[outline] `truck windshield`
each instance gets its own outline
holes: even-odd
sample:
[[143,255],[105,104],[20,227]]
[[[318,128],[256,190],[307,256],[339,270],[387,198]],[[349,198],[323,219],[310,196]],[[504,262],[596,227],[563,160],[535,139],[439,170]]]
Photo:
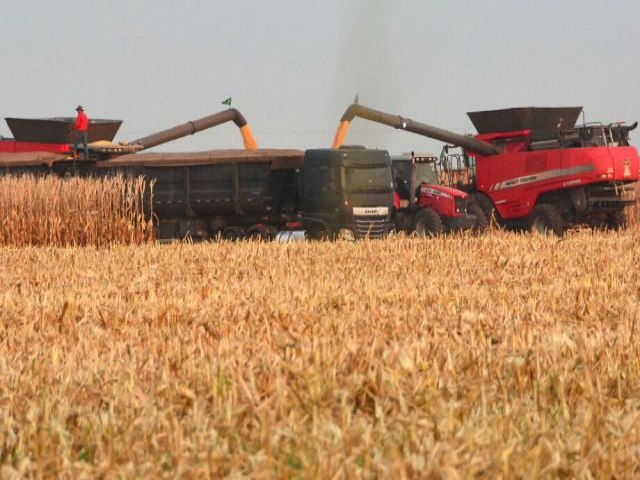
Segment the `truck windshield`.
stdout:
[[387,165],[364,166],[349,166],[345,167],[346,175],[346,185],[348,190],[352,192],[362,192],[381,193],[390,192],[392,189],[391,168]]

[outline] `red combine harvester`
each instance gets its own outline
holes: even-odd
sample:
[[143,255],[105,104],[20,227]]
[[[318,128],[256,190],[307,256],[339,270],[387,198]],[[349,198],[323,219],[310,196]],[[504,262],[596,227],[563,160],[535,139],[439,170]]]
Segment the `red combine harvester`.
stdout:
[[[560,236],[568,226],[585,224],[598,228],[618,229],[627,226],[624,208],[635,203],[635,185],[640,173],[640,161],[637,150],[629,144],[629,132],[637,127],[637,122],[629,126],[619,123],[605,125],[597,123],[575,125],[583,107],[551,108],[519,108],[468,113],[479,134],[474,137],[465,136],[398,116],[355,104],[345,111],[339,132],[345,131],[352,118],[356,116],[445,142],[446,146],[437,164],[442,178],[469,193],[469,201],[482,209],[487,217],[508,228],[526,228],[538,232],[552,232]],[[453,147],[460,147],[460,153],[452,153]]]
[[[468,204],[468,194],[458,189],[438,184],[435,168],[437,157],[412,154],[392,157],[392,165],[395,191],[399,195],[400,201],[396,209],[395,223],[397,230],[422,236],[432,236],[445,232],[469,230],[480,232],[486,229],[488,221],[484,211],[475,204]],[[358,117],[396,127],[402,119],[371,109],[359,104],[353,104],[346,110],[336,133],[332,148],[342,148],[351,120]]]

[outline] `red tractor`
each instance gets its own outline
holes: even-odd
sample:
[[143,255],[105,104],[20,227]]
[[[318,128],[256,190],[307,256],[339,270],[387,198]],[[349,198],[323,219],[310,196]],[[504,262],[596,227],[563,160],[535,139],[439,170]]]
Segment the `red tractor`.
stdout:
[[470,204],[480,206],[488,219],[508,228],[525,228],[538,232],[552,232],[560,236],[570,225],[587,225],[597,228],[617,229],[626,227],[625,207],[635,203],[635,184],[640,174],[640,161],[637,150],[629,145],[629,133],[638,123],[628,126],[621,123],[575,125],[583,107],[551,108],[519,108],[468,113],[479,134],[474,137],[461,135],[414,121],[354,104],[345,112],[338,135],[347,128],[351,118],[357,116],[449,143],[436,163],[441,181],[468,192]]
[[487,226],[487,220],[483,211],[475,204],[467,205],[468,194],[458,189],[440,185],[436,169],[438,165],[438,158],[431,155],[415,155],[412,151],[411,155],[392,156],[394,187],[399,199],[396,211],[396,227],[399,231],[414,232],[419,236],[431,236],[450,231],[466,230],[483,231]]

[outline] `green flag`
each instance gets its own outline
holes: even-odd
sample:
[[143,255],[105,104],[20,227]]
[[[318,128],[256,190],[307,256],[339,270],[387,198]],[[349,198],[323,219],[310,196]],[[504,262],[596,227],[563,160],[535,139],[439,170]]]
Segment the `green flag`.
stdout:
[[221,103],[228,106],[231,106],[232,101],[232,97],[228,97],[227,99],[222,102]]

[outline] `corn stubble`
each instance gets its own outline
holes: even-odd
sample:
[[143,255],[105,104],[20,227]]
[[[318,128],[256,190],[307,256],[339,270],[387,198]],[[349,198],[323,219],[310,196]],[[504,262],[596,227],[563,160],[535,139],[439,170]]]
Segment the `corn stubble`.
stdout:
[[89,477],[216,477],[225,476],[324,478],[359,477],[507,478],[524,477],[627,478],[640,475],[640,290],[638,228],[623,233],[578,231],[561,240],[499,232],[480,237],[464,236],[427,240],[396,238],[387,241],[283,244],[257,242],[64,248],[0,248],[0,461],[3,475]]
[[[127,179],[120,176],[100,179],[80,178],[76,177],[66,179],[50,176],[25,176],[0,176],[0,245],[25,246],[29,245],[48,246],[90,245],[102,246],[114,243],[129,244],[140,244],[153,238],[153,229],[144,212],[145,202],[145,190],[154,186],[146,186],[143,178]],[[147,202],[150,197],[147,192]]]

